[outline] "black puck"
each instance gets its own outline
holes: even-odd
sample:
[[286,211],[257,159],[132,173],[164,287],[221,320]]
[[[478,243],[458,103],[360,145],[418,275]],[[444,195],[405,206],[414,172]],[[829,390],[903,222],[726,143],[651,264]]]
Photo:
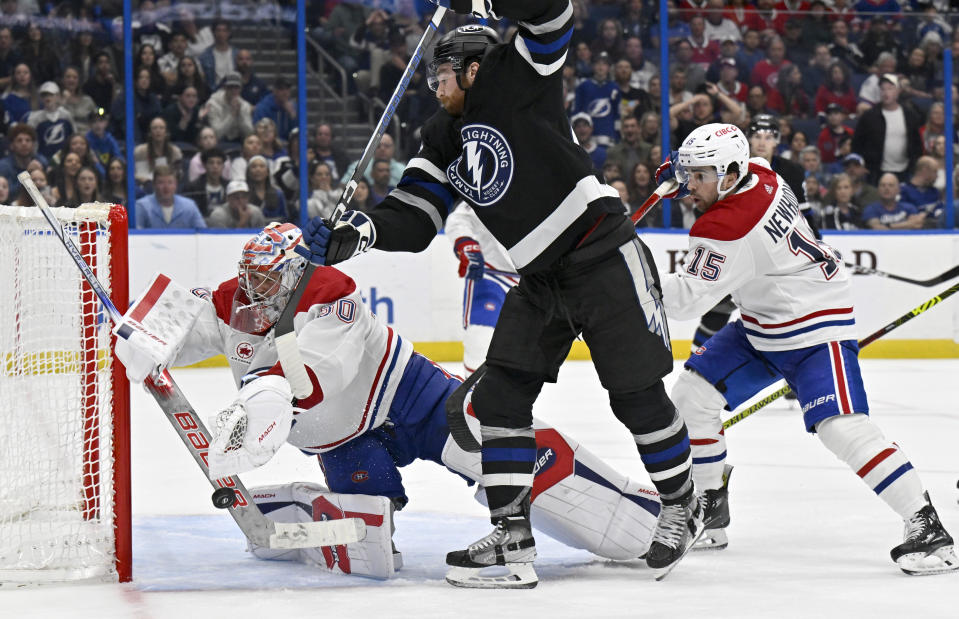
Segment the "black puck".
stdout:
[[214,491],[211,498],[214,506],[219,509],[225,509],[230,507],[234,503],[235,497],[235,491],[231,488],[223,487]]

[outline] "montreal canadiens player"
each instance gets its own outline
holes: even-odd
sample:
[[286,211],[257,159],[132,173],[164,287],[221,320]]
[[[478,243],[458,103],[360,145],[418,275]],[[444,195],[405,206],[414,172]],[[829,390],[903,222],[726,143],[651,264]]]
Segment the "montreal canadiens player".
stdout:
[[446,217],[445,234],[453,241],[454,251],[460,262],[458,275],[464,279],[463,316],[464,338],[464,365],[467,372],[472,373],[485,361],[496,323],[507,293],[519,280],[519,276],[505,248],[494,238],[467,204],[462,202]]
[[[562,71],[575,25],[571,0],[437,0],[457,12],[512,20],[517,32],[503,44],[492,29],[475,25],[462,26],[444,35],[435,47],[427,78],[442,106],[422,127],[422,145],[395,189],[368,213],[348,211],[335,223],[313,219],[305,230],[312,263],[334,265],[372,248],[388,251],[422,252],[441,229],[456,201],[466,200],[496,240],[505,246],[522,279],[507,293],[488,352],[485,373],[474,389],[473,408],[481,423],[484,481],[494,531],[466,548],[447,554],[451,583],[463,586],[476,586],[470,576],[493,564],[530,574],[536,553],[528,515],[536,454],[531,409],[545,382],[556,382],[559,370],[575,338],[582,334],[615,415],[628,429],[663,504],[659,524],[646,559],[652,569],[670,569],[702,529],[701,510],[689,474],[691,463],[687,429],[665,391],[662,378],[672,370],[672,356],[656,269],[650,251],[637,236],[618,194],[596,171],[588,154],[575,142],[564,107]],[[674,535],[692,529],[693,535]]]
[[[241,473],[265,464],[285,442],[319,459],[329,489],[305,482],[251,489],[261,510],[278,522],[297,522],[358,516],[367,522],[367,538],[345,546],[283,551],[252,546],[253,553],[260,558],[298,560],[334,571],[388,578],[400,567],[401,557],[391,548],[392,512],[405,506],[407,498],[399,469],[417,459],[431,461],[482,485],[480,454],[463,451],[450,436],[444,401],[462,382],[413,350],[411,343],[376,318],[365,306],[354,281],[333,267],[317,268],[297,308],[294,321],[297,340],[315,389],[309,396],[295,402],[278,360],[272,330],[307,263],[292,250],[303,239],[300,229],[290,224],[271,224],[244,245],[237,277],[221,283],[215,290],[193,289],[201,306],[175,357],[175,364],[189,364],[224,353],[239,390],[232,405],[214,417],[210,465],[211,479]],[[534,420],[537,467],[532,493],[531,517],[537,529],[565,543],[613,560],[636,559],[647,552],[660,508],[657,492],[624,477],[559,431]],[[155,361],[119,338],[116,352],[133,380],[139,382],[156,369]],[[505,579],[501,576],[482,581],[476,586],[534,587],[535,578]],[[479,422],[472,415],[468,396],[462,412],[475,439],[480,440]],[[126,314],[136,315],[141,302],[154,302],[157,296],[148,292]],[[476,498],[486,501],[481,487]]]
[[801,404],[805,428],[846,464],[905,521],[905,540],[891,551],[891,558],[908,574],[934,574],[959,568],[953,545],[909,460],[896,444],[885,438],[868,416],[868,406],[860,371],[849,275],[835,249],[815,238],[790,188],[763,158],[749,158],[749,145],[743,133],[734,125],[711,124],[695,129],[679,147],[678,160],[665,163],[659,176],[678,179],[688,190],[697,209],[703,212],[689,232],[689,250],[682,269],[663,280],[663,296],[669,315],[679,319],[696,317],[730,293],[742,318],[725,326],[690,357],[671,394],[688,427],[692,444],[694,481],[703,494],[706,531],[723,548],[727,540],[722,530],[729,522],[725,439],[720,415],[723,409],[732,410],[774,381],[784,377]]

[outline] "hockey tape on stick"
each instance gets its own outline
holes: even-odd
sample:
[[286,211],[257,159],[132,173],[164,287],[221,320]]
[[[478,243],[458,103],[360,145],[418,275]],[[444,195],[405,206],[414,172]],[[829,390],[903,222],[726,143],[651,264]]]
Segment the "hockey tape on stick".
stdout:
[[935,277],[925,280],[919,280],[893,274],[879,270],[860,266],[849,263],[844,264],[852,270],[854,274],[861,275],[874,275],[903,282],[925,287],[931,287],[945,282],[959,276],[959,265],[952,268]]
[[[281,548],[295,548],[327,545],[326,540],[335,539],[330,545],[348,544],[359,540],[365,536],[365,522],[357,518],[298,524],[295,531],[276,524],[264,516],[239,478],[233,476],[209,482],[217,489],[225,487],[234,489],[235,498],[229,512],[248,539],[262,546]],[[166,415],[206,477],[208,453],[211,442],[209,432],[168,372],[164,370],[160,375],[148,378],[143,384]],[[66,236],[59,221],[27,173],[23,172],[18,178],[70,255],[86,281],[95,292],[115,324],[123,318],[105,290],[70,238]]]
[[679,182],[675,179],[669,179],[658,186],[654,192],[646,200],[630,217],[634,225],[638,224],[640,221],[664,196],[677,190],[679,186]]
[[[405,92],[414,73],[437,31],[446,13],[446,8],[441,6],[436,9],[414,52],[358,162],[331,217],[331,221],[335,224],[349,207],[359,180],[363,175]],[[315,265],[309,263],[274,328],[275,342],[280,363],[285,376],[290,383],[294,395],[301,400],[312,393],[313,387],[305,368],[305,363],[297,345],[294,329],[294,318],[298,304],[315,270]]]
[[[939,294],[901,316],[870,335],[859,341],[859,348],[864,347],[887,334],[907,322],[932,308],[959,291],[959,282]],[[766,396],[746,409],[723,422],[723,429],[726,429],[758,411],[770,403],[790,392],[791,388],[787,385]]]

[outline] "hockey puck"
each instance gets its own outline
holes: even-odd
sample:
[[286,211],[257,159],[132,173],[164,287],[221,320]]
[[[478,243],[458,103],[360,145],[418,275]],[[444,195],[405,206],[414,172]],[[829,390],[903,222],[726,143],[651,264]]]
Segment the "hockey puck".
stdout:
[[214,506],[219,509],[225,509],[230,507],[234,503],[235,497],[234,489],[223,487],[214,491],[211,498]]

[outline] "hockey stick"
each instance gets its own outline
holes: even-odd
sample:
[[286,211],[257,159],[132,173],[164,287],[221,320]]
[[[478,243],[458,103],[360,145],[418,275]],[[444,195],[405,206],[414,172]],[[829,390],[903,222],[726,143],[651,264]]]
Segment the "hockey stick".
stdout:
[[671,179],[662,183],[630,217],[634,225],[638,224],[643,217],[662,199],[664,195],[671,193],[677,189],[680,184],[675,179]]
[[[396,108],[405,92],[422,57],[438,29],[445,15],[447,8],[439,6],[434,13],[415,50],[357,164],[331,217],[331,222],[335,224],[347,209],[352,199],[359,180],[363,175],[382,137],[390,123]],[[297,345],[294,329],[294,319],[298,305],[316,268],[312,263],[308,263],[299,281],[274,328],[275,343],[281,366],[296,398],[306,398],[314,389],[305,368],[305,363]]]
[[[218,492],[221,488],[232,489],[232,503],[217,507],[228,507],[231,515],[249,540],[260,546],[279,549],[300,548],[346,544],[364,539],[366,532],[365,523],[357,518],[306,523],[275,523],[263,515],[238,477],[231,476],[209,481]],[[211,437],[200,418],[173,380],[168,371],[164,370],[160,375],[148,378],[144,383],[145,388],[155,399],[203,472],[209,480],[207,460]],[[114,305],[107,292],[70,238],[66,236],[59,221],[26,171],[17,176],[21,184],[28,192],[115,324],[122,320],[122,315]],[[231,495],[221,493],[228,501]]]
[[[887,334],[910,320],[932,308],[959,291],[959,282],[944,291],[896,319],[870,335],[859,341],[859,348],[864,347]],[[768,404],[785,395],[791,391],[790,387],[787,385],[761,399],[748,408],[723,422],[723,429],[726,429],[758,411]]]
[[848,268],[852,269],[853,273],[859,275],[873,275],[917,285],[925,287],[931,287],[945,282],[959,276],[959,265],[952,268],[935,277],[925,280],[919,280],[893,274],[876,269],[869,268],[849,263],[844,263]]

